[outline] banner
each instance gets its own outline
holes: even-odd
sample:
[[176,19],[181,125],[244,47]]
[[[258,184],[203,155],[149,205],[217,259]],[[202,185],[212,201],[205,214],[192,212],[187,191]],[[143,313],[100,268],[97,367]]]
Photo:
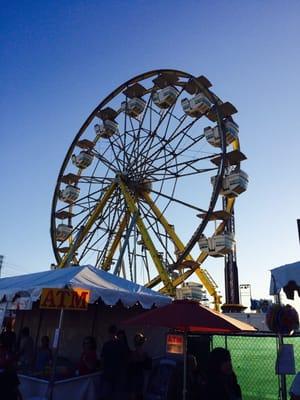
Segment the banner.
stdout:
[[19,297],[13,302],[8,302],[7,310],[31,310],[32,308],[32,301],[30,297]]
[[69,289],[43,288],[40,301],[40,308],[51,309],[56,309],[79,310],[87,310],[90,296],[90,290],[86,289],[78,288]]

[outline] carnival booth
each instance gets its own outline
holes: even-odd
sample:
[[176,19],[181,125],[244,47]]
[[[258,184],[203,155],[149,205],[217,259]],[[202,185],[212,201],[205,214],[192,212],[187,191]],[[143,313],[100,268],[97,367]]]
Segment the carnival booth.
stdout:
[[[145,400],[172,400],[181,399],[185,400],[190,398],[187,375],[188,375],[188,354],[192,346],[193,335],[198,334],[206,335],[217,333],[225,334],[237,332],[253,332],[257,330],[250,325],[203,306],[198,301],[192,300],[175,300],[170,304],[155,310],[152,310],[132,318],[124,322],[124,325],[164,327],[169,328],[170,332],[166,336],[166,354],[167,358],[162,359],[150,378]],[[183,371],[182,378],[178,372],[178,365],[182,363]],[[180,390],[180,380],[183,382]]]
[[19,374],[20,387],[24,400],[51,398],[55,400],[65,398],[92,400],[97,399],[101,383],[101,371],[92,374],[76,376],[76,362],[80,355],[83,338],[87,336],[95,336],[100,347],[107,338],[107,329],[110,324],[118,324],[125,318],[137,315],[145,309],[162,306],[171,302],[171,298],[165,296],[139,285],[90,266],[80,266],[0,279],[0,296],[2,315],[13,309],[16,316],[15,331],[18,333],[25,326],[29,328],[36,350],[42,336],[47,335],[51,340],[54,357],[53,366],[50,371],[45,371],[41,374],[34,370]]

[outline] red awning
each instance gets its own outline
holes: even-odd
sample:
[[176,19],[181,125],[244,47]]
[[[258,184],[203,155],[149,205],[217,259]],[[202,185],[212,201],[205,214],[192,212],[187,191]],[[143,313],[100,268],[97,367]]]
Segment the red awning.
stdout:
[[142,326],[157,326],[171,328],[181,331],[200,333],[228,333],[245,331],[247,332],[256,330],[253,326],[203,306],[199,302],[191,300],[175,300],[170,304],[157,309],[151,310],[137,316],[129,319],[123,322],[125,325]]

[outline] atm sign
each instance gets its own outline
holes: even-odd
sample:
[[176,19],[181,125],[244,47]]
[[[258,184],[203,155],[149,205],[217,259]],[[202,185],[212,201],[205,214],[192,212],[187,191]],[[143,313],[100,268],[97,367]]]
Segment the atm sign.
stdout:
[[68,289],[44,288],[42,291],[40,302],[40,308],[53,309],[58,309],[81,310],[87,310],[90,296],[90,290],[79,288]]

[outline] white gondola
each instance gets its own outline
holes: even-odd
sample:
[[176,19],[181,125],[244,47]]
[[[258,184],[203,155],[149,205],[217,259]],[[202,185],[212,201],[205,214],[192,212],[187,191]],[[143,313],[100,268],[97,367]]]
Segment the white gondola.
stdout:
[[215,147],[221,147],[221,140],[219,131],[218,126],[212,127],[209,126],[204,128],[204,134],[206,139],[208,143]]
[[201,250],[212,256],[220,256],[225,255],[229,253],[234,249],[235,241],[233,235],[230,233],[224,233],[222,234],[214,236],[210,238],[206,238],[203,234],[203,237],[199,239],[198,243]]
[[165,109],[169,107],[175,102],[178,95],[178,90],[172,86],[168,86],[168,87],[162,89],[158,91],[153,94],[153,102],[160,108]]
[[118,125],[116,122],[109,120],[104,120],[102,124],[98,124],[94,125],[94,129],[97,136],[103,138],[109,138],[115,134],[119,133],[118,132]]
[[208,253],[209,249],[208,244],[208,238],[204,235],[202,235],[198,241],[199,246],[201,251],[203,251],[207,253]]
[[91,165],[91,164],[93,160],[93,155],[88,152],[85,151],[81,151],[77,156],[75,155],[72,156],[72,160],[73,164],[77,167],[81,169],[84,169]]
[[123,111],[128,115],[132,117],[137,117],[144,111],[146,104],[146,103],[143,99],[134,97],[136,98],[129,99],[126,105],[126,101],[122,102],[121,107],[122,111]]
[[[222,182],[222,187],[220,193],[225,196],[230,197],[235,197],[247,190],[248,184],[248,174],[241,170],[238,171],[232,171],[229,175],[225,176]],[[216,176],[215,176],[210,179],[213,186],[215,184]]]
[[63,224],[59,224],[56,229],[56,239],[59,241],[65,241],[70,235],[73,229],[74,228],[70,225]]
[[[206,139],[212,146],[217,147],[221,147],[221,137],[220,132],[218,126],[214,126],[216,127],[208,127],[204,128],[204,134]],[[226,120],[224,124],[225,126],[225,131],[226,143],[227,147],[231,143],[238,138],[239,128],[239,127],[235,122],[228,120]]]
[[201,93],[200,93],[190,99],[185,98],[181,100],[181,104],[183,108],[183,111],[188,115],[192,117],[198,117],[204,114],[209,110],[211,106],[211,102]]
[[228,143],[229,144],[231,143],[238,138],[239,130],[239,125],[235,122],[232,120],[230,120],[226,119],[224,125],[225,123],[225,130],[226,140]]
[[60,199],[65,202],[69,204],[71,204],[75,202],[78,198],[80,193],[80,189],[76,187],[71,185],[67,185],[60,193]]

